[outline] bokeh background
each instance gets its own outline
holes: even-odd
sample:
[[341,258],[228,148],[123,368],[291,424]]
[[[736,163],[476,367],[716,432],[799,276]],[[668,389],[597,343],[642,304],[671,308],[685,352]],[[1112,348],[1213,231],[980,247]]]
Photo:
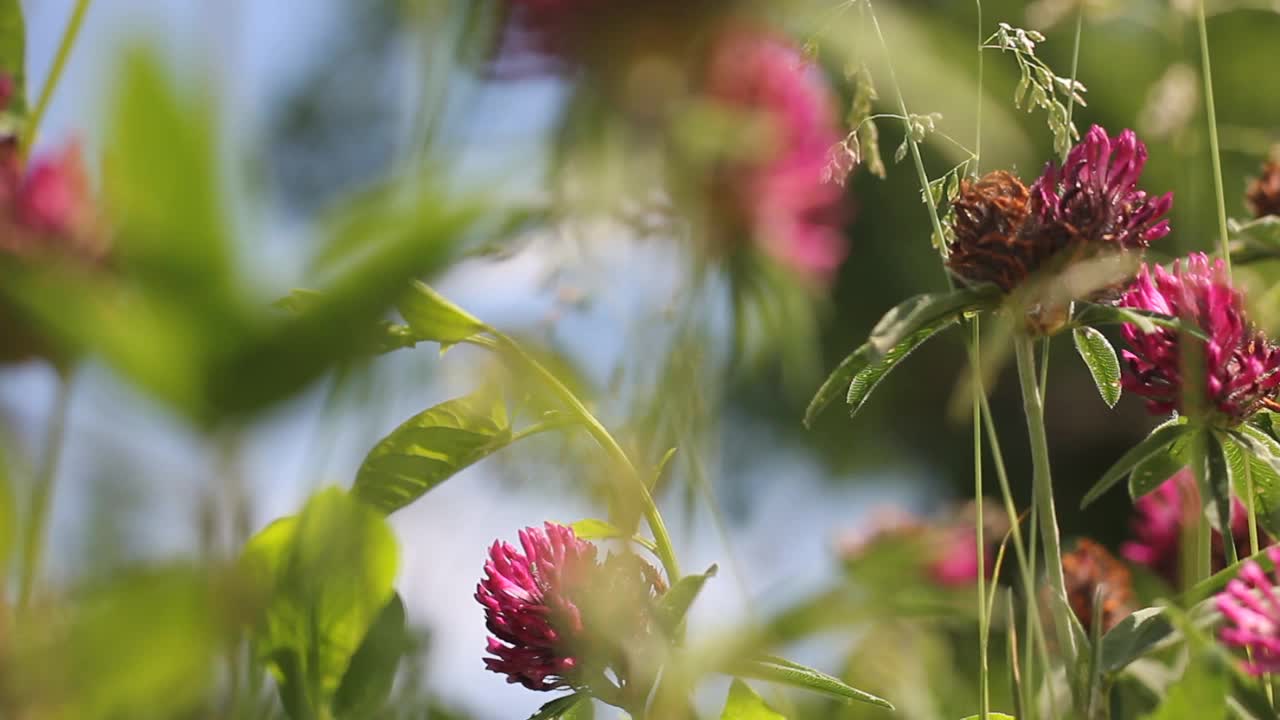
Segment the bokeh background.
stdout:
[[[879,121],[888,177],[856,171],[845,188],[854,211],[846,228],[852,249],[820,311],[820,368],[787,364],[786,353],[745,368],[729,362],[731,302],[714,284],[706,297],[709,332],[697,337],[699,371],[714,380],[663,385],[657,372],[676,344],[673,300],[688,273],[686,257],[614,223],[564,230],[541,224],[474,253],[437,282],[440,291],[486,321],[538,341],[576,375],[611,424],[636,427],[648,397],[674,391],[692,407],[697,431],[681,449],[705,471],[719,516],[683,465],[661,498],[687,568],[719,562],[724,570],[696,607],[691,626],[707,633],[813,593],[839,576],[838,539],[867,527],[888,506],[927,516],[966,496],[972,479],[970,427],[947,409],[965,367],[958,333],[915,354],[883,385],[855,422],[832,410],[810,431],[800,426],[805,404],[825,372],[863,339],[879,315],[908,295],[945,287],[910,161],[892,162],[902,126],[888,119]],[[488,3],[415,1],[96,0],[41,137],[50,147],[77,136],[96,158],[122,50],[140,40],[154,45],[183,81],[215,97],[237,237],[254,277],[281,294],[306,281],[305,266],[328,207],[413,163],[428,135],[457,154],[449,182],[461,187],[490,187],[514,203],[545,203],[575,83],[560,73],[484,73],[475,60],[491,52]],[[70,583],[144,560],[196,554],[209,543],[226,543],[294,510],[316,486],[348,483],[368,448],[405,417],[483,382],[484,357],[474,351],[417,348],[327,378],[233,436],[210,440],[94,362],[77,374],[67,453],[55,495],[50,561],[54,583]],[[525,718],[542,700],[482,670],[483,613],[472,597],[487,545],[529,524],[599,515],[590,449],[543,438],[483,462],[393,518],[404,551],[398,588],[423,639],[422,659],[408,670],[422,694],[461,718]],[[1175,193],[1172,235],[1158,250],[1166,256],[1212,247],[1217,224],[1191,1],[986,0],[982,37],[1003,21],[1046,33],[1038,52],[1060,74],[1069,74],[1076,13],[1084,12],[1078,75],[1089,91],[1075,121],[1137,130],[1151,151],[1144,188]],[[1042,114],[1012,107],[1017,69],[1010,56],[986,52],[984,86],[976,86],[978,29],[974,3],[903,0],[877,4],[908,106],[915,113],[940,113],[939,129],[971,146],[978,93],[983,95],[983,168],[1006,166],[1032,177],[1054,153]],[[1280,134],[1280,3],[1207,2],[1229,215],[1244,216],[1243,188]],[[1154,424],[1133,397],[1108,412],[1068,341],[1054,343],[1047,412],[1062,531],[1115,544],[1126,536],[1130,503],[1118,492],[1086,513],[1072,512],[1085,488]],[[37,458],[56,379],[48,367],[33,364],[0,371],[0,407],[20,458]],[[847,101],[840,48],[859,41],[822,19],[842,3],[814,1],[781,12]],[[1015,381],[1004,371],[991,393],[1016,491],[1026,500],[1030,468]],[[24,2],[29,27],[28,68],[35,83],[46,74],[72,0]],[[1242,272],[1261,324],[1280,330],[1275,269],[1258,264]],[[812,664],[837,665],[864,631],[855,629],[809,641],[795,653]],[[935,178],[963,158],[935,133],[925,141],[925,164]],[[882,112],[895,112],[881,61],[875,60]],[[223,496],[230,475],[245,496]]]

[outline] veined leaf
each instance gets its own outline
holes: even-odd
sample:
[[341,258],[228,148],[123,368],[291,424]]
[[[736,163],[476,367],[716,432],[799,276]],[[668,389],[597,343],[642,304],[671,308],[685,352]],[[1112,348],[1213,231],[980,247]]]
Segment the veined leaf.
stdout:
[[741,680],[735,679],[731,685],[720,720],[786,720],[786,718],[768,706],[763,699]]
[[1237,562],[1199,582],[1186,592],[1180,604],[1186,606],[1201,602],[1222,591],[1230,581],[1237,576],[1242,565],[1247,562],[1255,562],[1266,572],[1271,572],[1274,568],[1274,564],[1271,560],[1267,548],[1263,548],[1257,553],[1250,556],[1241,558]]
[[299,515],[276,521],[249,540],[240,563],[251,586],[265,602],[251,640],[256,654],[274,670],[281,695],[292,715],[309,717],[320,708],[328,708],[363,642],[391,599],[398,558],[395,536],[382,516],[337,488],[317,492]]
[[[1188,465],[1190,459],[1188,436],[1184,435],[1173,442],[1166,449],[1151,456],[1134,467],[1129,479],[1129,494],[1132,499],[1137,499],[1155,490],[1175,474]],[[1174,425],[1182,423],[1183,419],[1179,418],[1170,420],[1161,425]]]
[[867,703],[893,710],[894,706],[884,699],[853,687],[834,677],[808,667],[775,656],[762,656],[738,663],[732,667],[731,674],[741,677],[753,678],[790,686],[846,700]]
[[1085,508],[1114,486],[1137,465],[1154,455],[1165,450],[1177,439],[1193,429],[1187,424],[1166,424],[1158,427],[1146,438],[1123,455],[1086,494],[1082,500],[1081,507]]
[[1074,327],[1092,327],[1119,324],[1133,324],[1143,333],[1150,333],[1161,327],[1183,331],[1203,340],[1208,340],[1202,330],[1193,324],[1184,323],[1173,317],[1150,311],[1107,305],[1088,303],[1078,304],[1070,325]]
[[850,416],[856,415],[879,384],[898,363],[936,334],[951,325],[955,320],[955,318],[938,325],[924,328],[911,335],[894,347],[880,360],[865,367],[854,376],[850,384],[846,400],[851,407]]
[[527,720],[555,720],[566,716],[566,714],[577,709],[581,706],[590,707],[591,701],[590,696],[584,693],[576,693],[554,699],[546,703]]
[[[922,342],[966,313],[994,306],[1000,296],[991,285],[975,288],[962,288],[950,292],[920,295],[907,300],[887,312],[873,329],[867,341],[842,361],[818,390],[806,411],[805,424],[810,427],[816,418],[839,394],[845,394],[847,398],[861,402],[892,367]],[[880,364],[890,356],[894,358],[868,374],[863,380],[866,390],[855,394],[850,389],[855,377],[871,366]]]
[[1101,638],[1101,669],[1104,673],[1111,674],[1117,673],[1150,651],[1153,647],[1172,633],[1174,628],[1165,616],[1162,607],[1148,607],[1136,611],[1118,623]]
[[1206,451],[1206,465],[1204,479],[1208,486],[1200,490],[1208,517],[1212,520],[1211,524],[1226,537],[1230,537],[1230,518],[1232,498],[1230,465],[1224,449],[1227,440],[1219,431],[1205,433]]
[[415,281],[409,291],[402,297],[397,306],[418,341],[435,341],[446,347],[465,340],[488,329],[485,324],[441,295],[428,285]]
[[1121,396],[1121,369],[1114,349],[1104,335],[1095,328],[1088,326],[1074,329],[1073,337],[1076,348],[1089,370],[1101,396],[1108,407],[1114,407]]
[[388,514],[406,506],[458,472],[509,444],[512,436],[504,402],[493,394],[481,392],[439,404],[407,420],[374,447],[360,466],[352,492],[356,497]]
[[[1232,475],[1232,484],[1236,495],[1255,512],[1259,526],[1274,536],[1280,536],[1280,443],[1264,431],[1246,424],[1231,432],[1223,447]],[[1248,489],[1251,483],[1253,492],[1251,497]]]

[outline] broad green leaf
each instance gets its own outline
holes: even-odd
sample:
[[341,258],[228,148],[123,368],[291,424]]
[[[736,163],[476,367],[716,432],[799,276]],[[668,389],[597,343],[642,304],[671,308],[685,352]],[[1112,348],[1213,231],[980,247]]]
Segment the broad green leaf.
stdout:
[[1274,568],[1274,564],[1269,556],[1267,548],[1263,548],[1256,554],[1241,558],[1235,563],[1197,583],[1185,593],[1181,604],[1185,606],[1202,602],[1223,590],[1231,579],[1235,578],[1243,564],[1251,561],[1256,563],[1266,572],[1271,572]]
[[1093,327],[1081,327],[1072,331],[1075,347],[1088,368],[1103,400],[1110,407],[1114,407],[1121,395],[1121,371],[1115,351],[1105,336]]
[[1211,525],[1220,532],[1224,532],[1230,537],[1230,517],[1232,501],[1231,478],[1230,465],[1223,446],[1226,444],[1225,436],[1218,431],[1204,433],[1206,445],[1206,470],[1203,478],[1209,487],[1200,489],[1206,515],[1211,521]]
[[1071,327],[1093,327],[1120,324],[1132,324],[1144,333],[1150,333],[1161,327],[1183,331],[1203,340],[1207,340],[1202,330],[1193,324],[1184,323],[1173,317],[1154,312],[1116,306],[1087,303],[1078,303],[1071,322]]
[[[867,341],[842,361],[822,385],[810,403],[805,416],[805,426],[811,426],[816,417],[837,397],[843,394],[850,398],[849,389],[855,377],[870,366],[880,363],[893,353],[898,361],[934,333],[923,334],[930,328],[935,332],[950,324],[966,313],[994,306],[1000,296],[990,285],[976,288],[964,288],[945,293],[920,295],[903,302],[886,313],[873,329]],[[859,393],[862,399],[891,368],[891,362],[864,380],[870,386],[865,393]],[[895,353],[895,349],[904,344],[911,346]],[[914,344],[908,342],[915,338]]]
[[409,646],[409,639],[407,635],[405,610],[399,594],[395,594],[382,610],[362,641],[343,677],[334,699],[334,710],[337,718],[357,720],[372,717],[384,704],[391,691],[401,657]]
[[1101,638],[1101,668],[1104,673],[1111,674],[1117,673],[1147,653],[1158,643],[1170,635],[1175,630],[1165,616],[1162,608],[1151,607],[1138,610],[1120,621]]
[[[1255,512],[1259,526],[1272,536],[1280,536],[1280,443],[1263,431],[1250,425],[1243,425],[1230,435],[1230,441],[1224,443],[1224,450],[1232,472],[1232,481],[1235,493],[1245,504]],[[1248,491],[1251,482],[1253,493],[1252,498]],[[1249,458],[1247,469],[1244,463],[1245,456]]]
[[[21,0],[0,0],[0,74],[7,74],[13,83],[14,91],[10,106],[20,117],[25,111],[26,79],[25,66],[25,25]],[[3,117],[6,107],[0,107],[0,132],[8,130],[15,131],[19,128],[4,128]]]
[[554,699],[546,703],[527,720],[555,720],[561,718],[570,717],[569,713],[578,711],[583,706],[590,708],[591,704],[590,696],[584,693],[576,693]]
[[731,685],[720,720],[786,720],[785,716],[777,712],[768,706],[763,699],[741,680],[735,679]]
[[669,633],[674,633],[683,621],[687,613],[706,582],[717,574],[718,570],[717,565],[713,565],[703,574],[688,575],[679,579],[663,596],[659,602],[658,611],[658,621]]
[[509,444],[512,436],[504,402],[492,392],[482,392],[441,403],[411,418],[399,426],[371,450],[358,471],[353,490],[356,497],[388,514],[406,506],[458,472]]
[[488,329],[485,324],[438,293],[428,285],[415,281],[410,289],[400,300],[397,306],[417,340],[438,342],[446,347],[465,340]]
[[[1130,497],[1136,499],[1154,491],[1175,474],[1187,466],[1190,458],[1188,436],[1185,435],[1171,443],[1165,450],[1158,452],[1136,465],[1130,475],[1128,484]],[[1182,419],[1169,420],[1165,425],[1175,425],[1183,423]]]
[[241,562],[246,576],[259,595],[263,606],[251,640],[256,654],[273,670],[283,697],[302,717],[329,707],[357,651],[392,598],[398,554],[394,535],[382,515],[335,488],[316,493],[299,515],[276,521],[252,538],[245,547]]
[[1167,449],[1175,440],[1191,431],[1190,425],[1182,424],[1165,424],[1157,428],[1143,440],[1123,455],[1086,494],[1082,500],[1081,507],[1083,509],[1096,500],[1115,485],[1138,464]]
[[1182,678],[1171,687],[1167,696],[1163,698],[1156,711],[1147,715],[1144,720],[1225,720],[1228,716],[1226,698],[1230,684],[1227,670],[1217,658],[1194,655]]
[[894,347],[880,360],[865,367],[852,378],[845,401],[851,406],[850,416],[856,415],[882,380],[888,375],[897,364],[939,332],[950,326],[955,320],[934,326],[925,328],[911,335]]
[[[369,354],[380,354],[403,348],[413,347],[419,342],[411,328],[406,325],[392,323],[382,319],[370,321],[367,327],[358,329],[354,336],[348,338],[348,343],[359,347]],[[316,291],[305,289],[294,289],[286,296],[276,301],[273,305],[295,315],[304,315],[322,306],[323,295]]]
[[892,710],[894,706],[884,699],[853,687],[834,677],[813,669],[784,659],[771,656],[762,656],[755,659],[743,661],[733,665],[730,673],[736,676],[757,679],[795,687],[845,700],[861,702],[879,706]]
[[653,541],[638,535],[627,536],[622,530],[615,525],[605,520],[591,518],[580,520],[569,525],[578,538],[591,541],[600,540],[630,540],[655,553],[657,548]]

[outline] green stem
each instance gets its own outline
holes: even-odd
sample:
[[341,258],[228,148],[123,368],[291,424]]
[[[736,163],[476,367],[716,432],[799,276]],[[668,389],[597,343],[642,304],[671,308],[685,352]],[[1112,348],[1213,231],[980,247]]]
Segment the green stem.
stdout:
[[1051,346],[1052,339],[1048,335],[1041,340],[1040,347],[1040,360],[1038,386],[1042,398],[1046,396]]
[[[1076,135],[1073,123],[1073,113],[1075,105],[1075,88],[1078,78],[1079,56],[1082,32],[1084,12],[1084,2],[1078,7],[1073,46],[1073,51],[1071,67],[1071,84],[1067,100],[1067,125],[1071,134]],[[1064,152],[1063,161],[1065,162],[1069,147],[1067,152]]]
[[43,85],[35,107],[27,121],[21,142],[24,157],[35,144],[39,129],[75,44],[92,0],[77,0],[70,18],[63,32],[50,72]]
[[1231,266],[1225,197],[1216,114],[1204,0],[1197,0],[1197,22],[1202,65],[1202,73],[1204,88],[1211,156],[1217,205],[1217,215],[1219,230],[1219,251],[1230,278]]
[[[1199,582],[1212,574],[1212,531],[1207,514],[1196,507],[1196,540],[1194,548],[1195,556],[1193,575],[1193,582]],[[1216,503],[1212,503],[1213,494],[1210,489],[1207,464],[1208,444],[1209,440],[1207,431],[1197,432],[1192,444],[1192,466],[1197,489],[1202,502],[1209,500],[1216,511]],[[1230,535],[1229,530],[1224,535],[1224,540]]]
[[974,175],[979,177],[981,168],[983,109],[984,87],[984,53],[985,35],[983,31],[983,18],[981,0],[975,0],[977,17],[978,40],[977,47],[977,82],[975,146],[974,153]]
[[[979,649],[980,719],[987,720],[990,709],[988,654],[989,646],[989,614],[986,601],[986,586],[984,508],[981,402],[983,386],[978,363],[972,363],[973,385],[972,391],[974,484],[976,549],[978,570],[977,584],[979,619]],[[976,317],[972,320],[970,345],[976,357],[980,355],[980,319]]]
[[1052,609],[1059,641],[1062,647],[1069,650],[1068,657],[1073,661],[1077,654],[1076,641],[1071,629],[1070,620],[1062,615],[1069,609],[1061,560],[1060,540],[1054,504],[1047,437],[1044,424],[1043,405],[1036,379],[1033,342],[1028,336],[1018,336],[1014,341],[1033,464],[1033,493],[1039,519],[1046,575],[1055,598]]
[[670,583],[676,582],[681,576],[672,541],[649,488],[626,453],[605,427],[586,407],[581,401],[558,377],[539,362],[511,338],[494,330],[500,348],[507,350],[535,372],[574,414],[580,418],[587,431],[614,461],[623,472],[629,485],[633,486],[641,500],[643,513],[653,535],[659,556]]
[[30,499],[23,550],[17,609],[20,618],[27,610],[40,572],[45,547],[46,531],[58,469],[64,443],[71,399],[72,381],[70,376],[60,374],[53,407],[43,450],[43,456]]

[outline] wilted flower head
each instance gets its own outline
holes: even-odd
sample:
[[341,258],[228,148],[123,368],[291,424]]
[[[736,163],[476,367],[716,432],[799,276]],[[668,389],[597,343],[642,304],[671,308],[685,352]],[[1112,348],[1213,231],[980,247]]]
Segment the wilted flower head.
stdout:
[[1252,180],[1246,192],[1246,202],[1253,215],[1259,218],[1271,215],[1280,215],[1280,161],[1273,160],[1264,164],[1260,175]]
[[[1181,547],[1183,531],[1189,521],[1194,523],[1202,503],[1190,468],[1184,468],[1172,476],[1153,491],[1135,501],[1137,513],[1131,524],[1135,539],[1121,544],[1120,554],[1129,561],[1149,568],[1172,585],[1178,585],[1180,577]],[[1234,546],[1241,549],[1249,547],[1248,517],[1243,502],[1233,497],[1230,533]],[[1227,566],[1222,534],[1214,529],[1212,537],[1212,564],[1215,571]]]
[[[1230,285],[1222,259],[1211,262],[1204,253],[1196,253],[1174,264],[1172,273],[1157,265],[1153,270],[1144,265],[1133,284],[1120,301],[1123,306],[1175,316],[1198,327],[1209,340],[1192,339],[1201,345],[1205,376],[1206,408],[1230,422],[1239,422],[1273,401],[1280,379],[1280,353],[1260,331],[1250,326],[1245,318],[1242,294]],[[1182,371],[1181,334],[1176,330],[1159,326],[1149,334],[1128,323],[1121,330],[1132,350],[1123,351],[1125,365],[1124,388],[1144,397],[1150,413],[1162,415],[1177,410],[1187,412],[1182,406],[1185,393],[1198,388],[1186,386]]]
[[[740,28],[724,32],[715,42],[708,65],[705,92],[709,100],[725,110],[744,115],[748,125],[763,126],[765,142],[757,146],[737,148],[715,173],[714,203],[728,234],[749,234],[776,260],[807,278],[822,281],[829,279],[848,252],[841,229],[843,188],[826,180],[831,151],[840,141],[833,95],[820,74],[792,43],[761,30]],[[737,238],[725,238],[724,243],[731,246]]]
[[970,284],[994,283],[1007,293],[1052,263],[1061,268],[1077,260],[1099,256],[1109,252],[1138,252],[1169,232],[1168,220],[1161,219],[1171,207],[1171,194],[1154,200],[1136,186],[1146,160],[1146,148],[1129,129],[1110,139],[1102,128],[1094,125],[1082,141],[1071,149],[1062,168],[1050,163],[1028,190],[1016,176],[1004,171],[992,172],[977,181],[966,181],[953,205],[955,216],[948,263],[953,273]]
[[[1244,667],[1253,675],[1280,672],[1280,597],[1277,597],[1275,583],[1254,560],[1243,563],[1236,577],[1229,582],[1225,591],[1216,596],[1216,606],[1228,622],[1219,633],[1222,643],[1251,650],[1251,657]],[[1280,547],[1272,547],[1266,552],[1273,564],[1280,565]]]
[[488,641],[486,668],[532,690],[545,691],[571,687],[585,687],[600,678],[605,667],[625,681],[629,660],[626,646],[650,631],[652,600],[666,589],[654,568],[633,555],[615,555],[598,564],[596,546],[577,538],[571,528],[547,522],[543,528],[527,528],[519,533],[521,549],[495,541],[485,565],[486,577],[479,583],[475,597],[485,608],[487,628],[494,634]]
[[1100,544],[1086,539],[1080,539],[1074,551],[1063,554],[1062,563],[1069,604],[1086,631],[1091,630],[1098,587],[1102,587],[1101,631],[1105,632],[1133,612],[1133,595],[1130,571]]

